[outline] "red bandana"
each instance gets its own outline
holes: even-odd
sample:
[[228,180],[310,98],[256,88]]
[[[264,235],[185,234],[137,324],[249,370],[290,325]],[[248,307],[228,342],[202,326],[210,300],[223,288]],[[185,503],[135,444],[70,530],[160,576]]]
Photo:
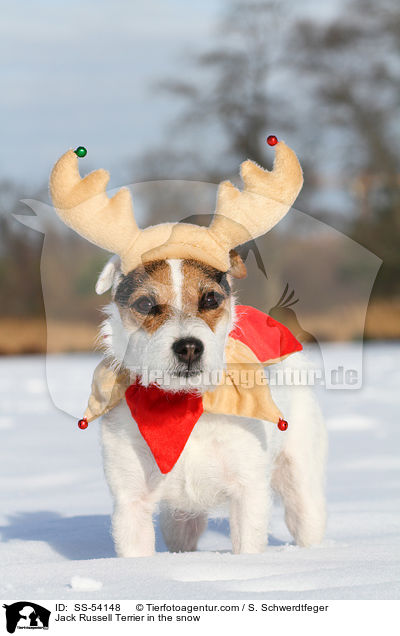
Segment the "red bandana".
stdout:
[[[202,396],[183,392],[174,393],[162,390],[156,385],[145,387],[138,381],[126,390],[126,401],[142,435],[149,447],[160,470],[164,474],[170,472],[180,456],[195,425],[203,412]],[[236,309],[235,328],[229,333],[230,337],[240,341],[249,347],[261,362],[276,360],[302,349],[301,345],[286,327],[262,312],[251,307],[238,305]]]
[[179,457],[197,421],[203,412],[203,405],[201,396],[183,392],[176,393],[165,391],[154,385],[145,388],[137,382],[128,387],[125,394],[127,403],[142,435],[149,447],[162,473],[167,473],[172,469]]

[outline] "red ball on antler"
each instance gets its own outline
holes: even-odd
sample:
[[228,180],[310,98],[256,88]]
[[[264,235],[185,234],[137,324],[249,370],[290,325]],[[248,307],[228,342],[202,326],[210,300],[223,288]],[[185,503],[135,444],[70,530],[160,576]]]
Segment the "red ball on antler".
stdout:
[[82,430],[86,429],[88,426],[88,422],[86,418],[83,418],[78,421],[78,427]]
[[269,135],[267,138],[267,143],[271,146],[273,146],[277,144],[278,142],[278,138],[274,135]]
[[277,425],[280,431],[286,431],[288,427],[288,422],[280,418]]

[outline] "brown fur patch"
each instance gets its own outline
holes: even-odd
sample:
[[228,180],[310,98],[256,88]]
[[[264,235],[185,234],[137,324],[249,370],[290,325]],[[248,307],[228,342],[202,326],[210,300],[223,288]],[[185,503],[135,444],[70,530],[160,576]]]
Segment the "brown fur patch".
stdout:
[[[173,291],[170,268],[166,261],[160,260],[147,263],[137,268],[124,277],[118,286],[115,296],[115,300],[118,306],[123,323],[127,328],[140,327],[144,329],[149,333],[154,333],[172,314]],[[146,315],[137,310],[134,303],[141,298],[151,298],[154,304],[154,309]]]
[[[191,315],[199,317],[204,320],[213,331],[223,316],[229,309],[230,286],[225,273],[194,260],[183,260],[182,267],[183,278],[185,282],[183,286],[182,297],[183,311]],[[202,309],[200,306],[202,295],[212,292],[223,298],[218,307],[214,309]]]
[[[165,260],[158,260],[142,265],[123,277],[116,290],[115,297],[124,326],[129,329],[141,327],[151,334],[155,332],[177,310],[174,306],[174,292],[170,266]],[[194,260],[183,260],[182,265],[183,284],[182,293],[182,311],[185,316],[199,317],[205,321],[211,329],[215,330],[218,323],[229,308],[230,285],[225,273]],[[201,300],[204,294],[213,293],[222,300],[218,307],[209,309],[201,308]],[[151,299],[154,306],[152,311],[146,315],[139,312],[135,303],[141,298]]]
[[245,265],[239,253],[235,249],[231,249],[229,253],[230,259],[230,273],[234,278],[241,279],[247,277],[247,270]]

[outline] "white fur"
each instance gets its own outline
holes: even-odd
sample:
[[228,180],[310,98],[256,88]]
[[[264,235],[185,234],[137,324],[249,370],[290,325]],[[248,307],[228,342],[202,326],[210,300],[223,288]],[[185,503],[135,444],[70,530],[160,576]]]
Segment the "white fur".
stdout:
[[[297,543],[303,547],[322,541],[325,525],[324,471],[326,449],[326,433],[319,409],[308,386],[272,387],[273,397],[289,421],[289,429],[283,433],[273,423],[238,417],[203,414],[197,422],[181,456],[170,473],[162,476],[124,400],[102,419],[102,439],[105,474],[114,499],[113,533],[117,554],[123,557],[150,556],[155,550],[153,514],[160,503],[162,528],[167,547],[173,551],[195,550],[199,536],[205,528],[208,511],[222,504],[229,504],[233,553],[260,553],[267,545],[268,525],[273,489],[282,497],[287,525]],[[167,371],[172,368],[169,351],[174,337],[197,336],[205,343],[206,369],[223,368],[223,351],[233,317],[224,318],[216,335],[199,319],[184,317],[165,323],[151,338],[138,329],[134,334],[127,334],[121,322],[117,307],[112,303],[107,309],[108,317],[104,327],[110,354],[119,362],[132,368],[162,366]],[[280,364],[285,368],[304,365],[304,354],[295,354]],[[179,284],[176,268],[174,284]]]
[[182,311],[182,288],[183,282],[182,261],[179,259],[171,259],[166,261],[170,268],[174,293],[174,306],[178,311]]
[[109,290],[112,286],[115,278],[115,274],[120,265],[120,257],[114,254],[109,260],[104,267],[98,278],[95,288],[96,293],[100,295],[104,293]]

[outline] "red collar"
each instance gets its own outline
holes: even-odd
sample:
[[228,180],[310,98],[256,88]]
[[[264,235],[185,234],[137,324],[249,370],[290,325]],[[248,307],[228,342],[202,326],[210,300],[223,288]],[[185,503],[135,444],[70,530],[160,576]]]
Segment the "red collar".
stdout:
[[[174,393],[162,390],[157,385],[142,386],[139,380],[125,391],[126,401],[142,435],[149,447],[160,470],[164,474],[169,472],[178,460],[195,425],[203,412],[202,396],[183,392]],[[241,305],[236,307],[236,317],[235,326],[229,336],[240,341],[249,347],[261,362],[274,361],[302,349],[301,345],[286,327],[262,312],[251,307]]]

